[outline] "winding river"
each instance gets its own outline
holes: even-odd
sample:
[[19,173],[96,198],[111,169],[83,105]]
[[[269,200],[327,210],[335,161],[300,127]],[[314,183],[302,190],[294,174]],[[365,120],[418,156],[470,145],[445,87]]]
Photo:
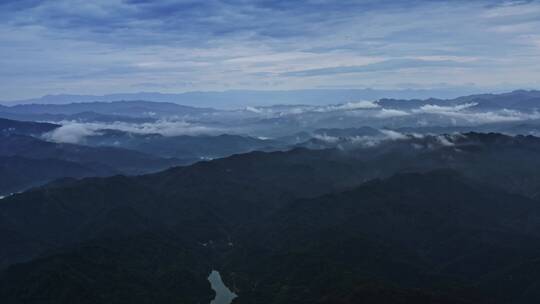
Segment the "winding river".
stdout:
[[219,272],[215,270],[213,270],[207,279],[210,283],[212,288],[216,293],[215,297],[210,304],[230,304],[233,299],[238,296],[230,290],[223,282],[221,276]]

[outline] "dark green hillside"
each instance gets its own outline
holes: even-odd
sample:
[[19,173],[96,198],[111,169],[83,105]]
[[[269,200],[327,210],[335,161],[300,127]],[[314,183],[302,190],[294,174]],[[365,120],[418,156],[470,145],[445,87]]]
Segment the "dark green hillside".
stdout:
[[120,303],[123,298],[133,303],[164,303],[180,301],[187,303],[207,303],[212,294],[205,279],[211,269],[219,269],[226,283],[239,295],[235,303],[372,303],[509,303],[533,303],[539,300],[535,287],[540,277],[534,270],[540,255],[540,204],[538,197],[539,139],[532,137],[511,137],[495,134],[470,133],[465,135],[413,137],[381,143],[370,148],[317,150],[297,149],[286,152],[254,152],[135,177],[120,176],[58,181],[50,185],[0,200],[0,242],[5,245],[1,252],[0,297],[16,303],[68,303],[89,301],[93,303]]

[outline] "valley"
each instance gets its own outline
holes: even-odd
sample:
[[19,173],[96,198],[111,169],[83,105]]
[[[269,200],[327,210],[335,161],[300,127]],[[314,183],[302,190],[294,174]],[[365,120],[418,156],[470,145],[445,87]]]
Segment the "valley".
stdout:
[[[484,132],[488,125],[449,127],[438,125],[422,128],[404,122],[399,128],[347,126],[314,129],[306,126],[272,138],[258,136],[256,129],[244,134],[213,134],[183,135],[147,132],[143,122],[137,128],[95,129],[96,122],[76,122],[94,129],[89,133],[75,133],[76,142],[61,142],[70,123],[60,124],[4,120],[0,145],[0,195],[0,244],[0,297],[7,303],[211,303],[216,304],[271,303],[509,303],[527,303],[540,297],[534,290],[540,279],[533,270],[540,255],[540,139],[532,128],[520,135],[509,132]],[[334,106],[333,116],[373,110]],[[266,124],[267,118],[248,118],[251,125]],[[516,124],[501,123],[495,127],[513,131]],[[527,118],[519,123],[520,130],[536,122]],[[509,276],[520,280],[510,285]]]

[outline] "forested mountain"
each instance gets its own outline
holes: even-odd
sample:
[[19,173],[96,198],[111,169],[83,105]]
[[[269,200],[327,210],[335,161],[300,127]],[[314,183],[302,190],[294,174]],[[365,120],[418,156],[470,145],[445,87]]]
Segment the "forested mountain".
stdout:
[[0,135],[8,135],[12,134],[25,135],[34,135],[38,136],[51,131],[61,126],[59,125],[49,123],[27,122],[5,119],[0,119]]
[[1,134],[0,139],[0,195],[22,191],[34,186],[42,185],[55,179],[66,177],[78,177],[103,176],[118,174],[139,174],[158,171],[177,165],[185,164],[186,161],[156,157],[136,151],[112,147],[92,147],[70,144],[48,142],[35,137],[15,134]]
[[135,134],[121,131],[104,129],[100,131],[99,134],[85,137],[83,143],[87,145],[101,147],[120,147],[153,155],[160,157],[177,158],[189,160],[212,159],[243,153],[254,151],[284,149],[288,147],[286,143],[276,140],[261,139],[248,136],[226,134],[214,135],[190,135],[164,136],[158,133],[148,134]]
[[164,303],[209,301],[213,293],[205,278],[211,269],[219,269],[229,287],[240,296],[233,303],[354,303],[360,300],[366,303],[509,303],[527,303],[539,297],[534,288],[540,278],[533,270],[540,255],[540,217],[538,177],[540,139],[530,136],[513,137],[497,134],[468,133],[460,135],[409,137],[385,141],[373,146],[344,149],[315,150],[297,149],[286,152],[253,152],[142,176],[66,180],[3,199],[0,205],[0,240],[5,246],[1,258],[0,295],[10,303],[70,303],[75,302]]

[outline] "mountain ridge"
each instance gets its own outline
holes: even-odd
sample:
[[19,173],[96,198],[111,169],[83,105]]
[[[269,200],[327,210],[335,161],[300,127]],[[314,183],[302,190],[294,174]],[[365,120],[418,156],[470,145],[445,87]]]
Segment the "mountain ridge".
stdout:
[[[242,107],[252,105],[293,104],[300,104],[304,102],[299,99],[312,101],[319,105],[335,103],[344,103],[356,99],[371,100],[385,98],[428,99],[438,95],[439,98],[448,99],[459,97],[458,93],[450,89],[431,90],[413,89],[388,90],[366,89],[299,89],[297,90],[283,90],[275,91],[259,90],[201,91],[178,93],[164,93],[148,92],[101,95],[71,95],[67,94],[47,95],[37,98],[23,100],[2,102],[0,104],[52,103],[67,103],[77,101],[87,102],[98,101],[131,100],[141,99],[182,103],[193,106],[203,104],[205,106],[221,108]],[[461,95],[469,93],[479,93],[478,88],[467,92],[462,91]],[[269,103],[273,99],[277,101]],[[229,105],[224,105],[228,101]]]

